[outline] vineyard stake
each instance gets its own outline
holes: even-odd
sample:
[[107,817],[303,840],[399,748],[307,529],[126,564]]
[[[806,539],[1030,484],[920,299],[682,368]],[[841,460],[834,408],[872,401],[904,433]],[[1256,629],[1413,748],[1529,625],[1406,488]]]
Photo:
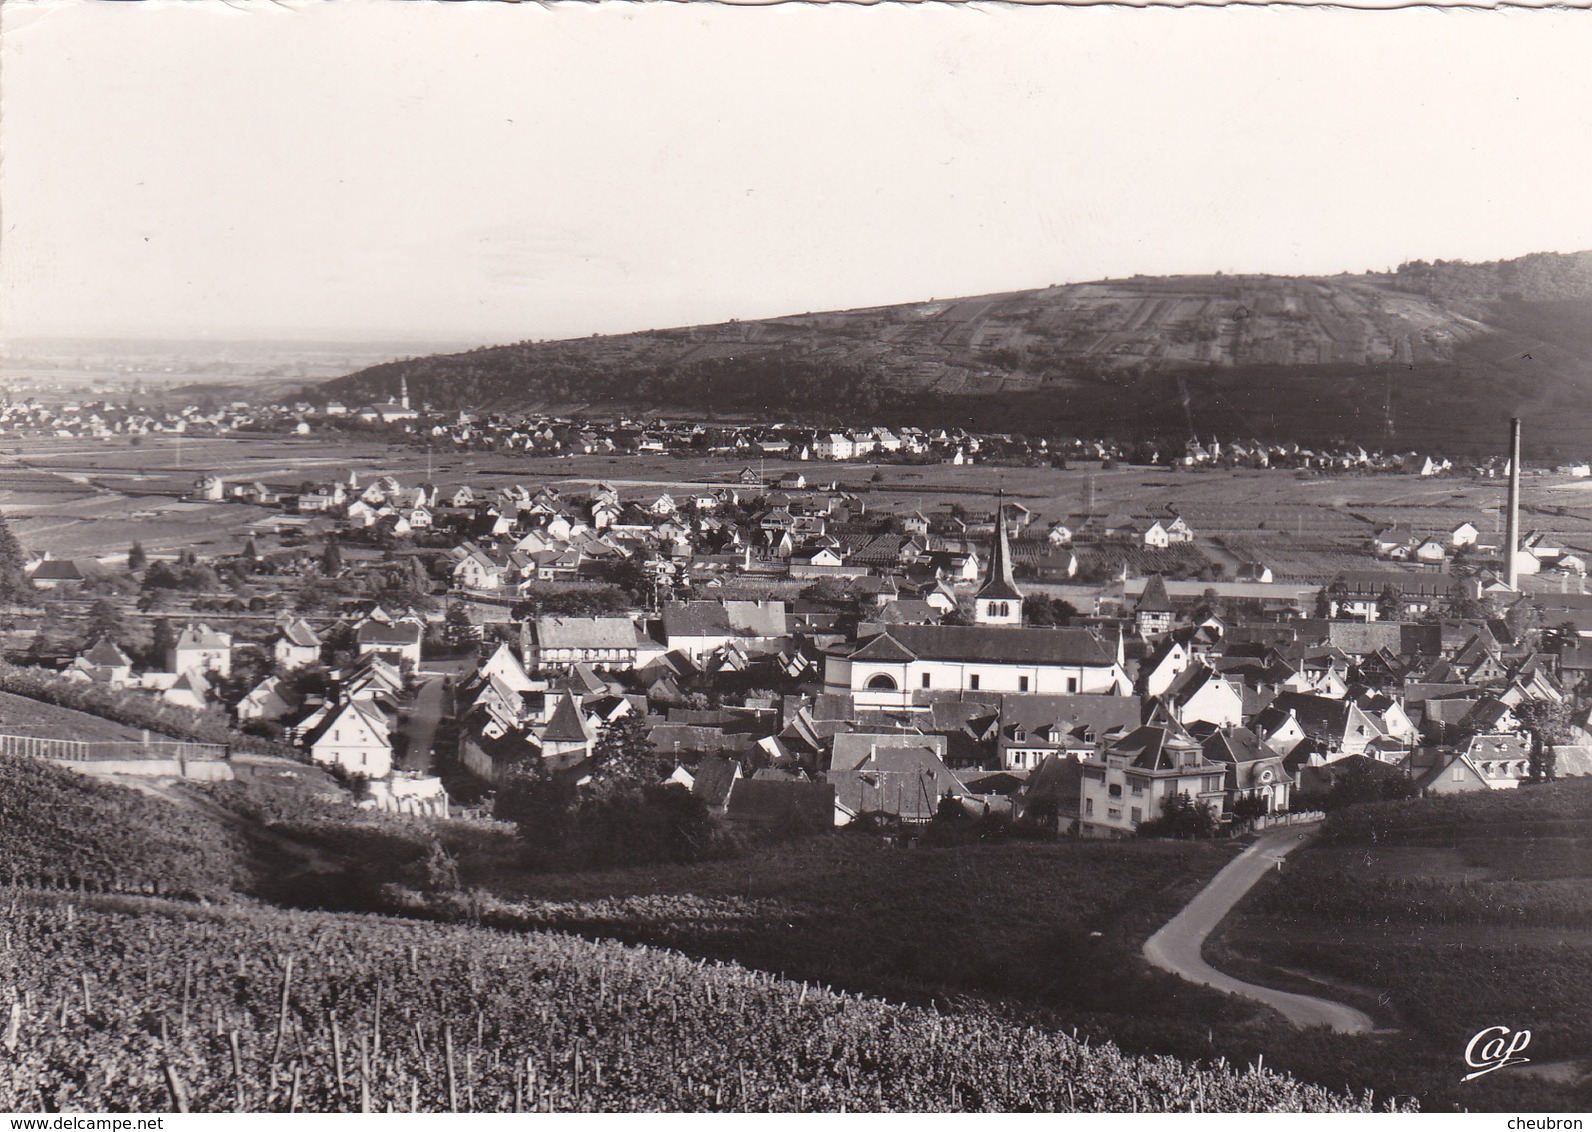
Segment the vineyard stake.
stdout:
[[453,1040],[451,1030],[451,1024],[444,1024],[444,1051],[446,1084],[449,1112],[458,1112],[457,1089],[453,1058]]
[[296,1060],[293,1064],[293,1073],[290,1091],[288,1111],[292,1113],[297,1111],[301,1093],[302,1077],[302,1065]]
[[235,1112],[246,1112],[245,1104],[241,1054],[238,1031],[234,1029],[229,1031],[228,1036],[233,1072],[235,1099]]
[[185,1089],[174,1067],[168,1062],[163,1062],[162,1066],[173,1110],[180,1113],[189,1113],[189,1107]]
[[13,1001],[10,1007],[9,1018],[4,1038],[4,1044],[8,1052],[15,1052],[19,1044],[22,1013],[22,1005],[20,1001]]
[[329,1012],[330,1028],[333,1047],[335,1083],[334,1092],[340,1102],[344,1098],[344,1070],[343,1049],[340,1031],[335,1010]]
[[378,977],[373,1008],[372,1041],[372,1052],[374,1056],[379,1058],[381,1050],[381,1037],[383,982],[382,978]]
[[370,1053],[365,1035],[359,1034],[360,1062],[360,1113],[371,1113],[370,1092],[369,1086],[371,1071]]
[[280,996],[277,1028],[274,1047],[271,1056],[271,1063],[274,1068],[280,1055],[285,1038],[289,1004],[289,998],[294,962],[293,956],[289,954],[286,959]]

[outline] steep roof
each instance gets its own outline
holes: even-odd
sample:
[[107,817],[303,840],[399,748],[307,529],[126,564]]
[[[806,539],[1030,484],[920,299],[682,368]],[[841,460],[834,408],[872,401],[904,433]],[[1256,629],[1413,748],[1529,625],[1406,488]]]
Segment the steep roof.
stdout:
[[997,515],[987,579],[975,596],[980,599],[990,599],[1020,601],[1023,595],[1016,585],[1013,570],[1006,515],[1006,507],[1002,498],[997,507]]
[[712,808],[726,805],[736,782],[741,776],[739,763],[734,760],[718,757],[712,757],[701,760],[690,792]]
[[594,736],[572,695],[566,692],[559,701],[552,716],[540,735],[541,742],[591,742]]
[[837,801],[854,813],[881,811],[912,820],[925,820],[933,816],[943,795],[966,796],[968,790],[928,747],[882,749],[854,770],[829,772],[825,778],[835,786]]
[[311,626],[302,619],[294,618],[285,623],[281,629],[281,638],[294,647],[319,648],[322,642]]
[[835,734],[832,739],[830,769],[837,771],[853,770],[884,752],[900,748],[931,749],[940,759],[946,754],[947,742],[945,736],[914,733],[847,732]]
[[837,788],[832,784],[785,778],[736,779],[728,796],[727,815],[731,819],[751,822],[764,827],[818,831],[833,827]]
[[729,614],[724,604],[715,601],[667,602],[664,607],[662,617],[665,634],[670,639],[682,637],[726,637],[735,635]]
[[132,663],[130,658],[113,642],[108,639],[102,639],[84,654],[83,659],[91,664],[103,667],[129,667]]
[[388,625],[371,621],[359,627],[356,634],[357,643],[362,646],[384,646],[407,647],[420,643],[422,632],[421,626],[412,622],[401,622]]
[[1170,613],[1174,612],[1163,577],[1159,574],[1150,574],[1135,606],[1135,613]]

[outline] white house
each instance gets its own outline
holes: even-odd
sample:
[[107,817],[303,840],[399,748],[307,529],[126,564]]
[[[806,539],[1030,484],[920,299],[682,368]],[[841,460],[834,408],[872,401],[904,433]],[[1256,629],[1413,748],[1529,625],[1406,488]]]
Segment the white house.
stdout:
[[1122,641],[1102,638],[1089,630],[928,625],[898,625],[826,654],[825,691],[852,695],[859,708],[912,708],[918,692],[954,690],[1044,694],[1104,693],[1130,695],[1131,685],[1122,667]]
[[315,762],[373,778],[385,778],[392,769],[392,747],[386,725],[376,708],[365,701],[342,703],[328,711],[322,720],[304,737],[303,744]]

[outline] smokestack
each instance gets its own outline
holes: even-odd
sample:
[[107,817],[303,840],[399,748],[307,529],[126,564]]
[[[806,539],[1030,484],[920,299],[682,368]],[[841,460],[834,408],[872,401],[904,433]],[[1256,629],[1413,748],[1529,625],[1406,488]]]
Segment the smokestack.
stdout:
[[1519,525],[1521,458],[1521,423],[1519,418],[1512,418],[1510,422],[1510,454],[1509,477],[1504,554],[1505,558],[1505,582],[1511,590],[1518,590],[1517,556],[1519,545]]

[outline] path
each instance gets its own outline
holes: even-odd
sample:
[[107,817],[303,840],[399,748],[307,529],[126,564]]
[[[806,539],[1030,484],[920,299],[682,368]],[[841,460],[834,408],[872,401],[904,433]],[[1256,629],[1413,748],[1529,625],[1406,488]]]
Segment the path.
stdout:
[[432,748],[436,731],[440,723],[444,708],[445,677],[438,676],[428,680],[420,686],[408,716],[404,754],[399,761],[399,770],[432,773]]
[[1269,1005],[1298,1027],[1325,1025],[1343,1033],[1368,1033],[1376,1027],[1370,1017],[1349,1006],[1316,997],[1272,989],[1239,980],[1214,969],[1201,956],[1202,945],[1212,931],[1268,869],[1280,867],[1281,858],[1304,842],[1314,831],[1313,827],[1283,826],[1262,833],[1256,842],[1221,870],[1182,911],[1146,941],[1142,953],[1155,966],[1193,982]]

